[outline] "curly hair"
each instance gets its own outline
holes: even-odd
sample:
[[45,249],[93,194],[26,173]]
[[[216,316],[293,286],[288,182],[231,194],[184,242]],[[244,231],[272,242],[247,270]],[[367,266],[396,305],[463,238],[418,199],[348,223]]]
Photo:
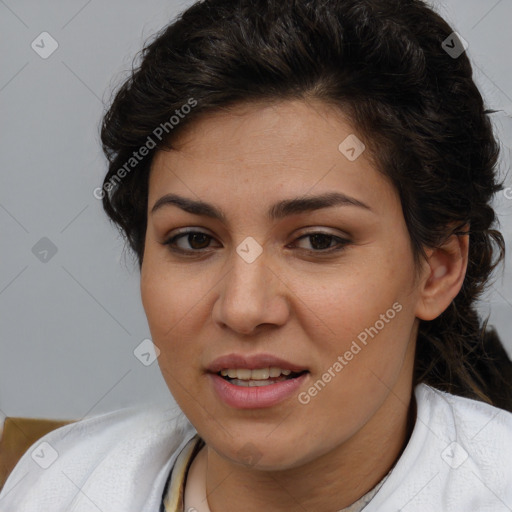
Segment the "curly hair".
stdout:
[[[192,5],[141,50],[141,62],[119,89],[103,120],[101,138],[110,167],[104,181],[102,197],[104,210],[121,231],[142,266],[146,225],[149,171],[154,153],[161,148],[169,149],[178,133],[204,114],[224,109],[240,103],[294,99],[318,99],[342,111],[363,137],[371,159],[377,169],[390,178],[400,195],[404,215],[417,263],[425,253],[425,249],[437,247],[449,236],[469,233],[469,262],[461,291],[444,312],[433,321],[420,321],[414,372],[414,384],[422,382],[451,393],[484,401],[512,411],[512,365],[494,329],[487,330],[487,322],[479,319],[475,306],[496,267],[504,257],[505,245],[501,233],[493,228],[496,218],[490,200],[501,189],[496,170],[500,150],[481,95],[472,78],[472,67],[465,51],[450,54],[445,47],[462,43],[447,22],[422,0],[203,0]],[[147,154],[126,170],[126,163],[144,146]],[[175,112],[178,123],[168,122]]]

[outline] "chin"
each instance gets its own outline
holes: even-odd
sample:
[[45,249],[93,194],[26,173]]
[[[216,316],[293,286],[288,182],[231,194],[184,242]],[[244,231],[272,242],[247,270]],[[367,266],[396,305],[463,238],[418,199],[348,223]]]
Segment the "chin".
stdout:
[[309,460],[315,459],[313,454],[301,453],[297,451],[297,443],[293,441],[294,437],[290,435],[287,440],[282,442],[278,438],[271,444],[266,436],[262,436],[260,439],[248,438],[247,441],[240,439],[236,444],[228,440],[227,445],[214,449],[223,458],[234,464],[237,464],[246,469],[252,469],[262,471],[281,471],[290,469],[301,466]]

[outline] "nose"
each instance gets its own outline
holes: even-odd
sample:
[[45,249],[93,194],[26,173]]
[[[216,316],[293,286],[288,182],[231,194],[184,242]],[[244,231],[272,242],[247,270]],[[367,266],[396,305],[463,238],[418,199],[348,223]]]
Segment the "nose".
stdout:
[[254,334],[259,326],[266,324],[281,326],[285,324],[290,314],[289,290],[277,271],[271,267],[270,259],[264,251],[258,258],[250,263],[243,259],[237,252],[233,251],[230,263],[230,268],[219,284],[219,295],[213,307],[213,320],[224,328],[229,328],[238,334],[249,335]]

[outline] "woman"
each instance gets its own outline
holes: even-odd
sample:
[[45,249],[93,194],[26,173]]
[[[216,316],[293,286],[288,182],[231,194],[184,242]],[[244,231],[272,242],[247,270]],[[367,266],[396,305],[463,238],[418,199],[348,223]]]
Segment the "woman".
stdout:
[[512,435],[511,364],[496,335],[478,317],[474,305],[504,253],[504,244],[489,201],[501,187],[494,176],[499,150],[462,41],[449,26],[421,0],[210,0],[194,4],[144,49],[141,65],[120,89],[103,121],[102,140],[111,167],[98,194],[107,213],[123,232],[140,265],[142,299],[162,373],[181,411],[119,411],[82,421],[49,434],[43,439],[59,456],[50,468],[38,470],[27,453],[11,475],[0,498],[4,510],[221,511],[489,511],[512,509],[510,450]]

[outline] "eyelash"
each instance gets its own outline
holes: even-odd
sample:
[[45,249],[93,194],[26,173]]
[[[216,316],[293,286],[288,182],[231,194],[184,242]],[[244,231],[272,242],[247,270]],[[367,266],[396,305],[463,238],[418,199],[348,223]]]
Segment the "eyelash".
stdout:
[[[192,234],[199,234],[204,235],[211,240],[215,238],[201,231],[189,230],[178,234],[170,238],[161,244],[168,246],[171,252],[192,256],[206,252],[209,248],[203,249],[195,249],[187,250],[179,248],[174,245],[177,240]],[[297,238],[296,241],[316,235],[322,235],[338,241],[338,245],[327,249],[314,250],[304,249],[303,250],[311,253],[320,254],[329,254],[344,250],[346,246],[350,243],[350,240],[335,236],[329,233],[319,232],[310,232],[312,233],[305,234]]]

